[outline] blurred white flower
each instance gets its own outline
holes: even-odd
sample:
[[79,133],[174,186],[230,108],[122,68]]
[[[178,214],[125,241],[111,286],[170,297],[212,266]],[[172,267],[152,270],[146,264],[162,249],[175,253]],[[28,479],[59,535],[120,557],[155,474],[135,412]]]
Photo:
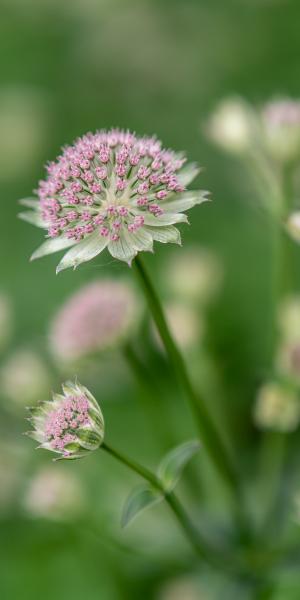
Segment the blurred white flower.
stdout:
[[24,174],[33,166],[41,151],[45,141],[47,125],[49,117],[44,96],[39,89],[23,86],[3,88],[5,87],[0,88],[0,157],[1,163],[0,180],[9,180]]
[[60,309],[54,318],[50,332],[50,343],[52,351],[55,357],[64,362],[72,362],[101,351],[105,351],[119,345],[131,335],[139,319],[140,311],[138,301],[133,289],[129,283],[107,279],[95,281],[83,287],[79,291],[72,295]]
[[294,430],[298,427],[300,420],[300,401],[298,395],[293,391],[279,383],[274,381],[270,381],[262,386],[258,393],[254,410],[254,419],[258,427],[275,430],[283,432],[289,432]]
[[70,519],[77,515],[83,509],[85,500],[82,486],[80,481],[75,475],[64,469],[60,469],[56,466],[43,468],[35,474],[29,483],[23,502],[24,507],[33,517],[41,517],[51,519]]
[[253,133],[256,127],[254,114],[250,106],[242,98],[229,98],[219,102],[211,116],[206,127],[206,131],[207,135],[213,142],[221,147],[225,150],[237,154],[241,154],[247,152],[252,145]]
[[299,526],[300,524],[300,491],[298,490],[295,494],[293,500],[293,515],[294,519]]
[[[201,314],[192,307],[182,304],[173,302],[166,305],[165,310],[167,321],[171,331],[176,341],[181,348],[186,351],[189,351],[196,347],[201,341],[203,335],[204,325]],[[156,328],[153,323],[153,333],[156,341],[162,349],[162,342]]]
[[175,578],[164,584],[158,594],[157,600],[208,600],[209,598],[204,590],[201,589],[201,585],[199,583],[195,578],[187,576]]
[[300,156],[300,101],[287,98],[280,99],[271,101],[264,106],[262,112],[262,120],[263,132],[266,146],[271,155],[274,159],[284,163],[292,161]]
[[16,405],[25,406],[29,403],[43,400],[46,395],[47,398],[51,380],[50,374],[45,363],[35,351],[25,348],[14,351],[6,360],[0,370],[0,382],[3,395],[10,400]]
[[288,341],[281,344],[278,351],[277,358],[277,365],[278,369],[281,373],[289,376],[300,383],[300,339],[297,341]]
[[11,303],[9,299],[5,294],[1,292],[0,295],[0,352],[4,348],[8,341],[11,335],[13,326],[13,314],[12,307]]
[[295,241],[300,242],[300,211],[294,211],[294,212],[290,214],[287,220],[286,225],[287,230],[290,235]]
[[220,289],[223,277],[223,272],[221,263],[217,255],[209,250],[194,246],[173,255],[169,259],[163,272],[163,277],[171,292],[184,301],[206,303],[213,299]]
[[282,302],[280,306],[279,313],[279,326],[281,335],[283,340],[291,342],[292,341],[300,341],[300,295],[292,295],[285,298]]

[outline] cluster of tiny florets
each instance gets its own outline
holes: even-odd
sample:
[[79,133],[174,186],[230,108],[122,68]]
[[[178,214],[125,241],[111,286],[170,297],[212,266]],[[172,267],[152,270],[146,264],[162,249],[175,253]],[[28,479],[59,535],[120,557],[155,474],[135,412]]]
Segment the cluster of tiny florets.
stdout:
[[88,425],[90,422],[88,411],[89,407],[89,403],[87,399],[84,395],[79,396],[68,396],[62,401],[59,408],[50,412],[46,417],[44,431],[45,431],[45,435],[53,450],[57,450],[64,453],[66,457],[68,454],[67,445],[76,441],[76,430],[84,425]]
[[[177,178],[176,171],[180,170],[185,161],[183,157],[171,151],[162,149],[161,144],[156,138],[138,138],[134,134],[117,130],[107,132],[101,131],[95,134],[89,133],[79,139],[71,146],[67,146],[55,162],[51,162],[47,167],[48,176],[46,180],[40,181],[38,191],[43,220],[47,226],[49,236],[55,238],[62,234],[76,243],[97,229],[103,237],[118,242],[120,230],[125,226],[129,232],[134,232],[144,225],[144,213],[149,213],[157,217],[163,214],[163,201],[172,193],[185,190]],[[137,208],[141,214],[136,214]]]

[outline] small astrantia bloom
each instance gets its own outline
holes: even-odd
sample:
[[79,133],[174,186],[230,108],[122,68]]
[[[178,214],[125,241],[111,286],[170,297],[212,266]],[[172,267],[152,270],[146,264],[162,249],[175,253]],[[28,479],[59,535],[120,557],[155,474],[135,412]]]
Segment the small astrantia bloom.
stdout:
[[139,309],[137,299],[131,286],[123,281],[118,281],[106,279],[95,281],[83,287],[69,298],[60,309],[53,320],[50,332],[50,343],[53,354],[60,360],[64,362],[76,361],[90,355],[115,347],[125,340],[135,327],[139,319]]
[[85,387],[78,383],[68,382],[62,386],[63,394],[53,394],[52,401],[45,402],[36,407],[29,409],[31,413],[30,421],[35,429],[27,434],[39,442],[38,448],[43,448],[59,454],[61,459],[75,459],[83,457],[90,452],[99,448],[104,438],[104,419],[100,408],[94,397]]
[[76,266],[95,257],[106,248],[114,258],[130,263],[139,251],[153,251],[153,241],[180,243],[180,233],[174,225],[181,222],[187,222],[187,217],[183,212],[208,199],[205,191],[186,191],[186,187],[200,171],[195,164],[185,164],[186,159],[183,155],[163,148],[160,141],[153,137],[138,137],[127,131],[113,130],[87,134],[76,140],[73,145],[65,147],[56,161],[47,165],[47,179],[40,181],[37,193],[38,199],[25,199],[20,202],[33,210],[20,214],[21,218],[47,230],[47,240],[32,254],[32,259],[71,247],[57,267],[57,271]]

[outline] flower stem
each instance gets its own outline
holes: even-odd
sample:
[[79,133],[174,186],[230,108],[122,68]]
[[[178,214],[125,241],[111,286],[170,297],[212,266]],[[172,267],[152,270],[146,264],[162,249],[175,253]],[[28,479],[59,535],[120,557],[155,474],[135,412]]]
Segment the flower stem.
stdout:
[[140,396],[146,418],[150,423],[154,435],[154,439],[159,443],[161,450],[165,450],[171,446],[176,444],[176,438],[169,429],[166,432],[165,424],[169,422],[166,409],[166,404],[163,399],[161,390],[153,379],[152,374],[148,370],[131,343],[127,343],[123,348],[123,355],[141,391]]
[[135,267],[145,293],[152,316],[155,322],[174,370],[184,389],[190,405],[202,441],[212,461],[222,477],[240,503],[240,489],[237,470],[232,458],[209,414],[203,400],[196,392],[192,384],[184,361],[182,355],[173,338],[170,331],[159,299],[140,257],[136,256],[134,263]]
[[[280,496],[280,488],[283,478],[286,458],[288,437],[286,433],[273,431],[265,433],[262,445],[262,461],[264,469],[262,473],[265,498],[265,517],[262,529],[262,536],[269,532],[272,523],[276,522],[276,535],[278,535],[278,512]],[[293,283],[291,241],[280,223],[270,223],[273,236],[273,283],[272,287],[273,297],[273,337],[272,357],[274,362],[280,341],[280,333],[278,329],[278,316],[280,304],[283,298],[293,291]],[[285,219],[290,207],[292,197],[291,182],[291,173],[289,169],[282,172],[281,193],[281,204],[280,208],[281,218]],[[265,472],[268,472],[268,478],[264,478]]]
[[226,560],[220,557],[218,553],[203,539],[198,530],[196,530],[182,505],[176,496],[173,491],[166,490],[158,477],[144,466],[129,458],[105,443],[103,443],[100,447],[132,471],[136,473],[144,479],[160,492],[162,493],[167,503],[177,520],[185,534],[198,556],[214,567],[227,571],[232,569],[230,563]]

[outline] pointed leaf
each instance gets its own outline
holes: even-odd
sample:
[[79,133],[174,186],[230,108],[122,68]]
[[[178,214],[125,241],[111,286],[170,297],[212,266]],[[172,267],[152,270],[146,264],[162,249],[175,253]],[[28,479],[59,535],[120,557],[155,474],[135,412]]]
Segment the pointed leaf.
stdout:
[[166,200],[162,203],[162,207],[166,214],[170,212],[175,213],[183,211],[188,210],[194,206],[210,200],[207,196],[208,192],[201,190],[196,191],[192,191],[180,193],[173,197],[175,199]]
[[188,462],[200,449],[200,442],[193,440],[184,443],[169,452],[162,460],[158,469],[158,476],[167,491],[173,490],[179,480],[184,468]]
[[142,485],[133,490],[125,502],[122,515],[121,521],[122,527],[126,526],[139,514],[145,509],[158,503],[163,499],[163,495],[147,485]]
[[185,186],[189,185],[198,174],[201,170],[201,168],[195,163],[190,163],[186,165],[177,173],[177,178],[180,184],[184,186]]
[[85,428],[79,428],[76,432],[77,437],[79,440],[82,447],[88,450],[94,450],[98,448],[100,444],[101,440],[101,439],[98,433],[91,429]]
[[157,217],[149,213],[145,212],[136,214],[143,214],[145,226],[146,225],[157,227],[161,227],[171,225],[177,223],[183,222],[187,223],[188,221],[186,214],[180,213],[176,214],[176,211],[165,214],[163,214]]
[[146,228],[143,227],[134,232],[130,233],[129,232],[129,237],[134,248],[139,251],[152,251],[153,247],[153,239],[149,233],[150,232],[147,232]]
[[31,261],[44,256],[54,253],[72,246],[76,243],[72,240],[62,236],[47,239],[45,242],[36,249],[30,258]]
[[128,263],[130,265],[133,259],[137,253],[137,249],[129,235],[125,229],[120,232],[120,236],[118,241],[111,241],[108,245],[108,249],[111,255],[115,258]]
[[36,198],[32,197],[30,198],[26,198],[19,200],[19,204],[20,204],[23,206],[30,207],[28,208],[38,209],[40,205],[39,200]]
[[39,211],[33,211],[35,210],[31,211],[30,211],[18,213],[18,217],[27,222],[41,228],[46,229],[47,229],[47,225],[44,220],[43,220]]
[[58,273],[63,270],[71,267],[76,268],[80,264],[88,261],[92,259],[100,253],[101,253],[108,243],[108,239],[100,235],[99,231],[95,231],[91,234],[71,248],[63,257],[57,267],[56,272]]
[[181,237],[180,233],[178,229],[172,225],[164,227],[157,227],[147,226],[146,229],[151,235],[154,240],[163,243],[172,243],[181,244]]

